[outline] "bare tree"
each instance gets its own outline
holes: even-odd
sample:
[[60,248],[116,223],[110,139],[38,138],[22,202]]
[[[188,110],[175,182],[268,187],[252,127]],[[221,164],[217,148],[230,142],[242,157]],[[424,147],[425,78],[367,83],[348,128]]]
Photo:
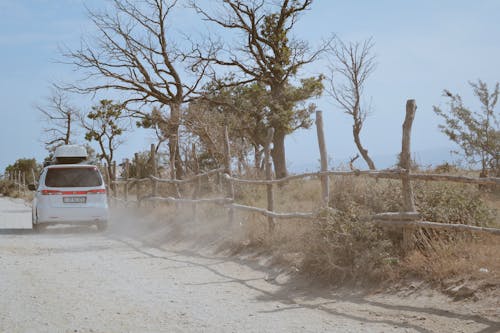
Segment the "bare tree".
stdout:
[[366,80],[375,69],[375,57],[371,53],[374,44],[371,38],[363,42],[345,43],[339,39],[336,39],[336,43],[329,48],[330,64],[329,68],[330,72],[329,79],[330,83],[328,91],[333,98],[344,112],[352,117],[353,121],[352,130],[354,141],[359,152],[371,171],[377,168],[361,142],[360,136],[364,123],[369,112],[369,107],[364,106],[362,100]]
[[181,50],[174,41],[171,31],[167,29],[167,23],[177,5],[177,1],[157,0],[146,0],[139,2],[127,0],[112,0],[113,12],[100,13],[93,11],[88,12],[98,32],[94,43],[84,42],[81,48],[75,51],[67,51],[65,55],[73,65],[85,72],[86,78],[81,85],[71,85],[68,89],[82,93],[95,93],[102,90],[113,90],[128,93],[123,105],[133,110],[132,114],[141,118],[148,114],[133,105],[158,104],[169,112],[163,115],[163,121],[169,125],[164,129],[168,142],[171,159],[175,161],[171,174],[172,178],[180,178],[182,174],[182,166],[179,154],[179,130],[182,104],[189,101],[204,76],[207,65],[203,63],[187,61],[200,54],[200,49]]
[[224,45],[215,57],[204,58],[214,64],[235,70],[237,77],[236,84],[247,84],[253,82],[258,82],[264,85],[269,96],[269,113],[266,120],[269,126],[275,129],[272,154],[276,177],[281,178],[287,175],[285,151],[285,136],[300,128],[308,128],[311,124],[310,117],[313,107],[296,107],[303,102],[322,93],[322,76],[302,80],[300,86],[293,86],[290,82],[303,66],[314,61],[324,49],[324,46],[313,52],[305,41],[293,39],[290,34],[300,15],[308,10],[312,4],[312,0],[284,0],[280,1],[248,0],[220,0],[222,10],[212,15],[214,11],[203,8],[198,1],[191,1],[191,6],[207,20],[225,29],[241,34],[236,45]]
[[47,99],[47,102],[45,106],[36,106],[36,107],[42,115],[44,124],[43,131],[43,142],[46,148],[49,152],[53,152],[56,147],[65,144],[70,144],[75,133],[75,123],[78,119],[78,112],[74,107],[69,104],[69,99],[62,89],[53,88],[51,94]]

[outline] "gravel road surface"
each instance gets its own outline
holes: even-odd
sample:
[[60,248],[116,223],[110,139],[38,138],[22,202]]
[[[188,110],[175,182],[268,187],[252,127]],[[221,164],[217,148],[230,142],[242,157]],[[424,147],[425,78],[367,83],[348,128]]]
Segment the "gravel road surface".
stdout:
[[207,249],[199,249],[186,243],[169,241],[162,244],[147,242],[147,236],[135,237],[112,228],[107,232],[99,233],[92,228],[66,227],[51,227],[39,233],[30,230],[30,207],[22,201],[0,197],[0,332],[478,332],[485,333],[500,332],[500,321],[493,311],[490,315],[476,312],[473,304],[451,302],[442,296],[433,294],[389,295],[361,295],[350,292],[333,292],[295,281],[291,281],[289,276],[265,263],[265,258],[250,255],[237,257]]

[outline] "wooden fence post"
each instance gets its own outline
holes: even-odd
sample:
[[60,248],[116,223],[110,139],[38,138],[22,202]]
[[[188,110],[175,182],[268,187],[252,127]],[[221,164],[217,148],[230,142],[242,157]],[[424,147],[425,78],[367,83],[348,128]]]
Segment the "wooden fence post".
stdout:
[[[230,177],[232,176],[231,169],[231,162],[230,147],[228,130],[228,126],[226,124],[224,127],[224,141],[225,163],[225,173],[229,175]],[[232,200],[234,200],[234,186],[232,181],[228,179],[227,189],[227,193],[228,197]],[[233,224],[234,220],[234,209],[230,206],[228,213],[228,217],[229,223]]]
[[129,173],[129,158],[125,159],[124,170],[125,181],[124,186],[124,198],[126,204],[128,201],[129,183],[128,185]]
[[[111,189],[110,176],[108,167],[107,163],[104,163],[104,170],[106,182],[106,192],[109,194],[111,193]],[[113,199],[113,195],[109,195],[108,196],[108,201],[110,204],[115,201],[110,200]]]
[[[328,172],[328,159],[326,146],[323,128],[323,122],[322,111],[316,111],[316,120],[317,134],[320,153],[321,165],[321,172]],[[329,175],[321,175],[322,199],[323,205],[326,209],[329,204],[330,195],[329,192]]]
[[[193,171],[195,175],[199,175],[200,172],[198,160],[196,152],[196,147],[195,143],[192,143],[191,152],[191,157],[193,161]],[[199,198],[201,191],[201,177],[198,177],[194,186],[192,197],[194,200]],[[194,201],[192,204],[192,218],[194,222],[197,222],[198,218],[197,213],[197,203]]]
[[140,179],[141,171],[141,167],[140,165],[139,154],[137,153],[134,154],[135,162],[135,168],[136,188],[136,194],[137,206],[140,207],[140,183],[138,180]]
[[[266,180],[272,180],[272,165],[270,155],[270,146],[272,142],[274,134],[274,128],[269,128],[267,134],[266,141],[264,149],[264,163],[266,176]],[[267,192],[267,210],[273,212],[274,210],[274,201],[273,184],[266,184]],[[268,227],[270,232],[273,232],[275,228],[275,222],[274,217],[268,215]]]
[[116,178],[117,174],[116,161],[113,161],[112,164],[112,174],[110,175],[111,179],[111,184],[113,192],[113,195],[116,197],[118,197],[117,188],[116,183],[113,182],[116,181],[117,177]]
[[[402,128],[402,147],[400,159],[400,165],[404,170],[402,176],[402,184],[403,208],[405,212],[415,212],[414,198],[410,179],[409,175],[411,170],[411,130],[417,107],[414,99],[409,99],[406,104],[406,113],[404,122]],[[412,227],[403,227],[403,249],[406,251],[412,248]]]
[[[157,175],[157,170],[156,155],[155,144],[151,144],[150,149],[150,153],[152,176],[156,177]],[[157,187],[158,185],[156,181],[152,179],[151,178],[152,184],[152,196],[155,197],[157,196]]]

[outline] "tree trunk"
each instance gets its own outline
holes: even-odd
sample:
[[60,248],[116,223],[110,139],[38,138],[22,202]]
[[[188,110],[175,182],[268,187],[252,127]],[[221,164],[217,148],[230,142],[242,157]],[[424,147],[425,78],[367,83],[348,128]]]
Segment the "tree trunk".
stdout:
[[180,115],[180,105],[174,104],[169,106],[171,110],[168,134],[169,144],[168,142],[169,149],[171,173],[171,179],[182,179],[183,174],[183,170],[179,146],[179,137]]
[[358,150],[363,158],[367,164],[370,170],[375,170],[376,168],[374,163],[370,157],[369,158],[368,152],[363,146],[360,139],[360,133],[361,129],[358,125],[353,125],[353,134],[354,140]]
[[262,152],[257,145],[254,145],[254,166],[256,170],[260,170],[262,165]]
[[284,131],[276,128],[273,139],[273,148],[271,153],[273,160],[275,175],[276,178],[279,179],[286,177],[288,174],[286,166],[285,145],[285,137],[286,135]]

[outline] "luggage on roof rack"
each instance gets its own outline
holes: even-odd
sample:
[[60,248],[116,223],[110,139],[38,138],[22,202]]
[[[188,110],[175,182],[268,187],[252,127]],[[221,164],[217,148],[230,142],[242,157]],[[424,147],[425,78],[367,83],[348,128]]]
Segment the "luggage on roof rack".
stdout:
[[64,145],[56,148],[54,155],[54,158],[51,164],[78,164],[87,161],[87,152],[85,148],[81,146],[77,145]]

